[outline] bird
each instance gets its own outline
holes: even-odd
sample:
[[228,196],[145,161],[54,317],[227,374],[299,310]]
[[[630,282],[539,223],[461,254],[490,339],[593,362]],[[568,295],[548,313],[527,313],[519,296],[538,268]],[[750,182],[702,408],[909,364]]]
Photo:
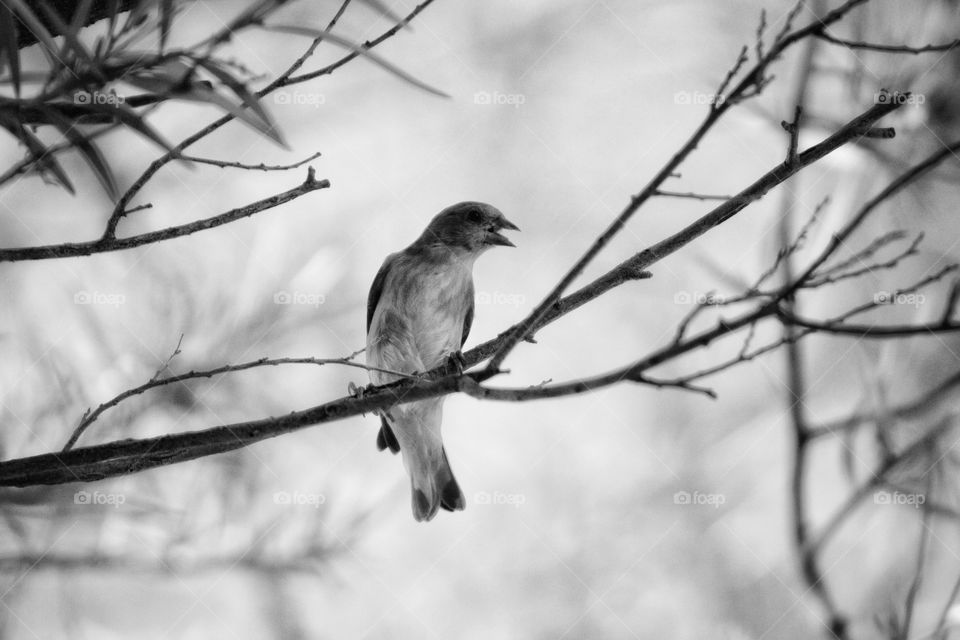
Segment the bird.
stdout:
[[[467,200],[445,208],[432,219],[418,238],[402,251],[388,255],[374,278],[368,297],[366,359],[370,380],[373,385],[389,384],[409,374],[422,373],[451,362],[462,370],[463,363],[461,349],[469,334],[474,316],[473,266],[478,257],[493,246],[516,247],[501,231],[520,229],[491,204]],[[444,447],[441,434],[443,396],[397,405],[380,412],[381,424],[376,443],[378,450],[400,453],[411,483],[411,500],[414,519],[419,522],[430,521],[441,508],[451,512],[465,509],[464,496],[453,474]]]

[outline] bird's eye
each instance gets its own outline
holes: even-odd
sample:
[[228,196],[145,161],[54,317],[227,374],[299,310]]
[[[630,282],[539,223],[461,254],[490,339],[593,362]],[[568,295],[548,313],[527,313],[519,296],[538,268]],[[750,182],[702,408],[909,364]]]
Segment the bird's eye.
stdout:
[[475,224],[479,224],[482,220],[482,216],[481,212],[477,209],[470,209],[467,215],[468,221]]

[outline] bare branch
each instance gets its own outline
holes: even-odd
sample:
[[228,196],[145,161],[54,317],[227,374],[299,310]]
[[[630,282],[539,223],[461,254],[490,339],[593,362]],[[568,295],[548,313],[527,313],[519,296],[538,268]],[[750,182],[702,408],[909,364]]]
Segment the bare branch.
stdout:
[[183,224],[124,238],[109,237],[91,241],[29,247],[0,249],[0,262],[36,260],[84,256],[128,249],[144,245],[184,236],[230,223],[276,207],[316,190],[328,188],[330,184],[328,180],[316,180],[314,172],[311,166],[306,180],[294,188],[218,215]]
[[847,271],[853,265],[867,261],[882,248],[905,237],[905,231],[893,231],[883,234],[875,239],[865,248],[839,263],[821,271],[818,277],[812,279],[804,286],[808,288],[814,288],[852,278],[856,278],[867,273],[894,268],[903,260],[912,256],[917,255],[919,246],[924,238],[922,233],[917,235],[908,247],[886,261],[867,264],[858,268]]
[[841,525],[856,509],[864,499],[877,489],[885,485],[886,479],[892,471],[911,460],[930,446],[952,426],[952,418],[949,417],[940,421],[896,454],[885,459],[871,474],[870,479],[851,493],[843,505],[837,509],[821,530],[817,537],[808,543],[807,551],[811,553],[817,553],[833,536]]
[[833,236],[829,244],[816,259],[811,262],[804,273],[795,281],[798,288],[807,283],[814,274],[859,227],[868,216],[878,207],[904,188],[914,182],[948,158],[955,157],[960,149],[960,141],[955,141],[929,156],[924,160],[910,168],[899,176],[884,189],[862,206],[847,224]]
[[677,192],[661,190],[657,189],[653,195],[660,197],[669,197],[685,199],[694,199],[702,201],[713,200],[727,200],[732,197],[728,195],[711,195],[692,192]]
[[[910,630],[916,603],[916,599],[923,581],[925,562],[931,535],[930,522],[933,511],[924,507],[922,512],[920,524],[920,540],[918,546],[913,578],[906,594],[904,609],[904,620],[898,636],[903,640],[907,640],[910,636]],[[929,495],[932,483],[928,475],[924,495]]]
[[201,378],[210,378],[216,376],[260,367],[275,366],[290,364],[329,365],[339,365],[386,373],[403,378],[416,379],[421,377],[392,370],[375,367],[353,361],[354,357],[363,351],[362,349],[344,357],[329,359],[305,358],[262,358],[254,361],[233,365],[227,365],[207,370],[193,371],[165,378],[158,377],[165,370],[166,365],[146,383],[123,392],[101,404],[93,411],[87,411],[61,451],[66,452],[73,448],[76,442],[89,426],[105,412],[129,398],[159,387]]
[[891,325],[887,326],[865,325],[856,325],[835,321],[816,321],[796,316],[781,310],[776,314],[787,325],[811,329],[821,333],[830,334],[853,335],[859,338],[874,339],[881,339],[916,336],[927,336],[960,331],[960,324],[939,322],[913,325]]
[[[119,222],[124,218],[128,204],[135,197],[160,169],[179,157],[185,149],[211,134],[236,118],[233,114],[226,114],[183,140],[172,149],[152,162],[119,199],[105,226],[102,240],[114,239]],[[293,75],[301,68],[312,55],[323,38],[315,38],[304,53],[286,70],[264,88],[254,93],[257,98],[261,98],[283,87],[301,83],[319,76],[329,74],[360,55],[356,50],[320,70],[298,76]],[[402,23],[398,23],[373,40],[364,44],[362,49],[370,49],[375,47],[396,34],[402,27],[430,5],[434,0],[424,0],[413,9],[404,19]]]
[[801,125],[800,123],[803,112],[802,106],[798,103],[795,108],[794,119],[792,122],[781,121],[781,127],[789,133],[789,142],[787,155],[785,160],[786,166],[791,166],[796,162],[799,137]]
[[918,54],[930,52],[942,52],[949,51],[960,46],[960,39],[941,44],[931,44],[918,46],[900,45],[888,45],[848,40],[836,37],[830,34],[825,29],[813,34],[817,37],[829,43],[842,46],[851,49],[869,50],[882,53],[903,54]]
[[[887,418],[909,420],[925,415],[928,411],[960,386],[960,371],[913,401],[885,410],[883,414]],[[861,413],[811,429],[811,437],[816,438],[824,436],[841,434],[878,419],[878,415],[874,413]]]
[[[748,53],[748,47],[744,44],[734,64],[719,85],[715,93],[716,98],[715,103],[726,101],[724,94],[730,83],[740,70],[749,60]],[[758,59],[762,58],[761,54]]]
[[[488,368],[490,372],[498,371],[504,360],[516,345],[535,332],[538,325],[571,284],[595,257],[623,227],[638,209],[657,192],[665,181],[674,175],[677,169],[713,126],[731,106],[747,96],[751,89],[758,91],[762,89],[765,71],[786,48],[840,19],[848,12],[867,0],[849,0],[841,6],[806,27],[786,34],[796,13],[802,5],[802,1],[788,17],[786,25],[767,55],[758,61],[744,79],[739,82],[724,101],[715,101],[703,121],[674,156],[664,165],[641,192],[633,197],[628,205],[570,269],[545,298],[508,336],[506,341],[491,358]],[[895,109],[876,109],[883,106],[894,107],[899,105],[885,104],[876,106],[858,119],[843,128],[852,127],[856,130],[855,137],[864,134],[876,120]],[[830,139],[804,153],[808,162],[794,166],[784,166],[779,169],[785,174],[781,180],[774,179],[771,185],[779,183],[813,160],[812,152],[839,134],[835,134]],[[744,202],[738,207],[734,208],[727,218],[745,207],[748,202]],[[766,190],[754,192],[754,200],[762,197]]]
[[[749,204],[761,198],[771,189],[851,140],[858,138],[883,116],[895,110],[899,105],[893,101],[874,105],[869,110],[852,120],[824,141],[799,154],[794,165],[782,163],[735,196],[679,232],[621,264],[620,268],[629,270],[644,269],[737,214]],[[630,203],[535,309],[519,324],[509,330],[508,337],[491,359],[487,369],[496,372],[508,353],[523,339],[535,332],[569,285],[621,228],[642,203],[656,192],[662,182],[695,146],[719,112],[712,112],[695,134],[639,195],[633,197]],[[588,286],[597,286],[605,277]],[[573,298],[578,292],[567,298]]]
[[[228,161],[185,155],[181,155],[181,159],[192,162],[211,165],[223,168],[237,168],[246,170],[269,171],[285,171],[297,168],[321,156],[321,152],[316,152],[310,156],[294,163],[285,165],[266,165],[265,163],[255,164],[248,164],[232,161]],[[126,212],[128,215],[133,209]]]
[[649,385],[660,388],[674,388],[686,390],[705,395],[712,399],[717,399],[717,393],[711,388],[695,385],[685,380],[666,380],[654,378],[647,376],[635,376],[632,381]]
[[773,263],[757,280],[748,292],[749,295],[760,295],[759,289],[765,281],[780,271],[782,263],[804,247],[810,231],[820,218],[820,213],[829,201],[829,198],[825,198],[816,205],[815,209],[792,242],[785,247],[781,246]]

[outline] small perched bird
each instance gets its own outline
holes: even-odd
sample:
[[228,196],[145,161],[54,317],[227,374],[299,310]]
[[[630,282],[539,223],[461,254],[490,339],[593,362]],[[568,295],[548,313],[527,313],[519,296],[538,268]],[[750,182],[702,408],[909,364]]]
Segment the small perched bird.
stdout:
[[[426,372],[453,359],[462,363],[460,351],[469,333],[474,315],[474,291],[472,271],[475,260],[492,246],[516,246],[499,231],[505,229],[520,230],[493,206],[478,202],[463,202],[446,208],[433,218],[421,235],[406,249],[388,256],[375,277],[368,297],[366,361],[370,366],[406,374]],[[377,446],[380,451],[388,448],[394,453],[400,452],[411,481],[413,515],[417,521],[430,521],[441,507],[449,511],[464,510],[465,500],[450,468],[441,437],[443,397],[394,406],[382,414]],[[396,381],[400,376],[370,369],[371,383],[381,385]]]

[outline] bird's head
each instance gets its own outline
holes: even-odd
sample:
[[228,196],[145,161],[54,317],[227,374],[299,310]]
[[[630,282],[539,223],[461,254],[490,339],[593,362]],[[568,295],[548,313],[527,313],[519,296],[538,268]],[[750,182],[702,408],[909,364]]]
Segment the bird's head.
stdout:
[[488,204],[468,201],[459,203],[446,208],[433,218],[421,236],[419,242],[426,245],[441,245],[457,250],[461,250],[471,253],[479,253],[493,246],[515,246],[510,240],[499,232],[504,229],[519,231],[518,227],[512,223],[496,208]]

